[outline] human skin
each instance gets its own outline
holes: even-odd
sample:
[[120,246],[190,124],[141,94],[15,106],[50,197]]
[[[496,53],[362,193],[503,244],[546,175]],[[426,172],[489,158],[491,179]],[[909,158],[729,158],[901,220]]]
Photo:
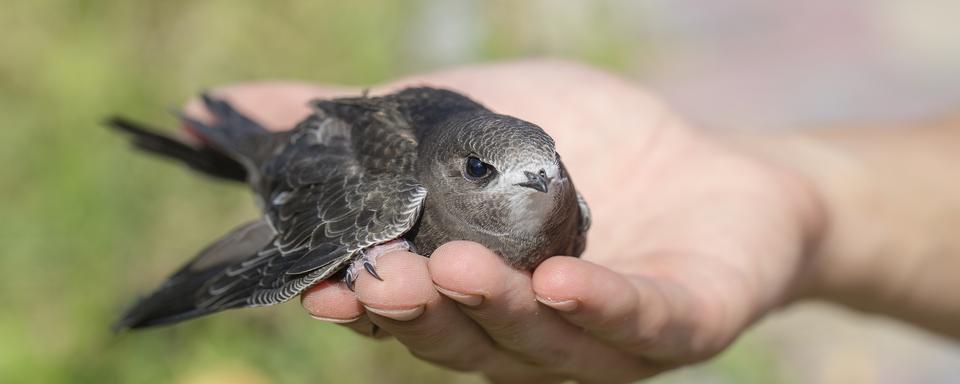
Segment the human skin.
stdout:
[[[458,241],[443,245],[428,258],[407,252],[388,253],[377,262],[381,281],[362,273],[353,293],[340,282],[324,282],[302,294],[302,306],[314,318],[342,324],[368,336],[376,323],[379,337],[393,336],[419,358],[456,370],[479,371],[495,382],[625,382],[709,358],[724,349],[749,325],[783,305],[807,298],[818,298],[895,316],[948,335],[959,336],[960,307],[942,292],[960,292],[958,246],[949,242],[943,217],[960,218],[960,182],[934,176],[918,177],[916,169],[943,169],[943,159],[929,155],[928,143],[942,156],[951,156],[942,134],[959,143],[957,129],[945,128],[916,143],[916,161],[900,162],[904,132],[885,131],[886,141],[857,131],[707,134],[689,127],[660,101],[629,82],[595,69],[562,61],[523,61],[462,68],[406,78],[371,90],[374,95],[413,85],[446,87],[466,94],[493,110],[536,123],[553,136],[576,185],[591,207],[594,222],[582,258],[551,257],[531,272],[513,270],[480,244]],[[308,99],[357,94],[359,89],[275,82],[243,84],[220,88],[214,92],[271,129],[288,129],[309,113]],[[883,180],[892,167],[919,188],[897,188],[898,179]],[[915,210],[914,189],[934,194],[922,200],[930,209]],[[189,114],[210,118],[195,100],[186,107]],[[924,273],[922,285],[906,283]]]

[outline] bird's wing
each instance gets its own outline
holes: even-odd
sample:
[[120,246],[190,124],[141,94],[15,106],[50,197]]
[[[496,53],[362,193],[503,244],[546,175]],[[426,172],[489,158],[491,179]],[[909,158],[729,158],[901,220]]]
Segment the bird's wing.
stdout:
[[[296,189],[271,204],[276,203],[271,221],[279,233],[269,252],[261,258],[255,258],[211,281],[201,306],[257,306],[275,304],[289,299],[315,283],[336,273],[360,250],[398,238],[414,226],[419,216],[426,191],[416,180],[406,177],[378,177],[365,174],[356,174]],[[238,284],[236,278],[249,280],[242,285],[256,284],[249,293],[228,287]],[[225,289],[232,290],[230,294],[215,294]]]
[[117,330],[165,324],[184,320],[209,313],[207,309],[198,307],[192,298],[208,280],[220,274],[226,269],[249,258],[272,243],[276,234],[272,227],[265,220],[261,219],[239,226],[203,250],[196,257],[167,279],[162,285],[149,295],[135,302],[112,327]]
[[[175,275],[155,293],[140,301],[117,325],[121,328],[132,328],[176,322],[230,308],[269,305],[286,301],[310,286],[337,273],[362,249],[398,238],[415,226],[427,191],[412,175],[411,171],[415,156],[415,146],[405,134],[389,125],[404,123],[388,113],[350,124],[334,116],[314,116],[302,123],[290,137],[290,144],[262,165],[260,185],[255,185],[262,200],[265,219],[256,226],[270,229],[270,239],[257,247],[245,247],[243,256],[219,257],[201,255]],[[232,233],[218,242],[223,247],[229,247],[235,237]],[[190,268],[198,265],[207,265],[204,269]],[[170,289],[172,282],[176,282],[178,289]]]
[[582,196],[578,190],[576,193],[576,198],[578,205],[579,210],[579,214],[578,229],[580,233],[585,233],[591,228],[592,220],[590,210],[585,200]]
[[[356,111],[345,107],[352,115],[329,113],[318,114],[301,123],[283,152],[263,166],[264,212],[278,234],[268,253],[251,259],[210,282],[207,295],[200,298],[202,306],[258,306],[279,303],[297,295],[306,288],[340,270],[359,250],[398,238],[416,225],[427,191],[412,174],[416,153],[416,143],[409,134],[408,123],[391,104],[374,104]],[[250,284],[254,279],[257,284],[248,291],[231,287]],[[353,105],[357,99],[339,99],[331,102]],[[237,284],[237,278],[251,281]]]

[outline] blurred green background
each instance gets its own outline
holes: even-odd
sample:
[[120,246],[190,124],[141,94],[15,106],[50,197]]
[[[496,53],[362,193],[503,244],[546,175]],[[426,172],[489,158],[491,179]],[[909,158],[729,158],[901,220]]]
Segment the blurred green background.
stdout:
[[[109,324],[137,295],[153,288],[164,276],[231,227],[257,214],[245,189],[206,180],[179,167],[134,153],[100,124],[106,116],[118,113],[171,126],[176,123],[168,112],[200,90],[222,84],[260,79],[288,79],[369,86],[396,76],[464,63],[544,55],[577,59],[632,77],[664,67],[651,59],[666,49],[651,42],[636,26],[653,18],[624,2],[572,2],[561,8],[556,2],[460,1],[281,1],[267,2],[209,1],[42,0],[4,2],[0,16],[0,215],[2,289],[0,293],[0,383],[66,382],[120,383],[479,382],[478,376],[448,372],[413,359],[398,343],[369,341],[336,326],[313,321],[294,303],[265,309],[233,311],[172,327],[116,336],[109,332]],[[742,383],[790,382],[767,344],[750,335],[706,366],[658,379],[668,383],[699,381]]]

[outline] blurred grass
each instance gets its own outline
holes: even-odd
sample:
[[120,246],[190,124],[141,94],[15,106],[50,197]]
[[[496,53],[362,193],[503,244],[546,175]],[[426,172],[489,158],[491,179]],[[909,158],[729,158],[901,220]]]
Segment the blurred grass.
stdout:
[[[6,2],[0,15],[0,162],[0,198],[3,286],[0,297],[6,311],[0,318],[0,382],[247,383],[284,382],[476,382],[478,377],[448,372],[413,360],[398,343],[368,341],[340,328],[311,321],[294,303],[267,309],[234,311],[165,329],[115,336],[107,328],[118,313],[138,294],[153,288],[162,278],[208,242],[256,213],[244,189],[205,180],[180,168],[136,154],[99,124],[104,117],[119,113],[172,126],[167,110],[204,88],[231,82],[270,78],[286,78],[335,83],[370,84],[403,74],[450,64],[540,54],[571,57],[628,73],[642,65],[643,44],[622,32],[628,25],[607,22],[618,13],[603,3],[580,3],[577,16],[542,3],[458,2],[453,26],[460,39],[453,52],[423,50],[421,40],[434,23],[450,24],[430,10],[451,5],[444,2],[303,1],[250,2],[169,0],[160,2],[43,0],[30,2]],[[752,365],[764,361],[748,348],[736,348],[709,368],[722,380],[763,383],[773,381],[773,370]],[[573,19],[578,27],[569,31],[552,21]],[[472,29],[458,30],[458,23],[470,23]],[[543,11],[556,12],[556,20],[542,15]]]

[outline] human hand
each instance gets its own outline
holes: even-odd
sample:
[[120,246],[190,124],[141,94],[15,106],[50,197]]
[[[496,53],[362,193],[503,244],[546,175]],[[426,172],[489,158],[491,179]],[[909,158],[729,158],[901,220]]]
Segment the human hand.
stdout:
[[[459,90],[500,113],[513,115],[538,124],[554,137],[576,185],[590,204],[595,220],[583,258],[556,257],[546,260],[533,273],[512,270],[490,251],[475,243],[453,242],[438,248],[429,259],[410,253],[391,253],[379,259],[378,270],[383,282],[362,274],[353,293],[337,282],[323,282],[302,295],[302,305],[314,317],[342,324],[369,335],[373,324],[406,345],[415,356],[453,369],[480,371],[496,382],[553,382],[569,378],[589,382],[621,382],[646,377],[677,366],[702,360],[719,352],[753,321],[798,295],[807,280],[808,255],[821,226],[818,203],[802,179],[768,161],[750,156],[686,126],[660,103],[632,85],[599,71],[563,62],[519,62],[460,69],[410,78],[373,90],[376,94],[409,85],[426,84]],[[312,98],[354,94],[358,91],[296,84],[260,83],[223,88],[215,92],[271,128],[289,128],[309,112],[304,105]],[[188,105],[188,113],[204,114],[196,103]]]

